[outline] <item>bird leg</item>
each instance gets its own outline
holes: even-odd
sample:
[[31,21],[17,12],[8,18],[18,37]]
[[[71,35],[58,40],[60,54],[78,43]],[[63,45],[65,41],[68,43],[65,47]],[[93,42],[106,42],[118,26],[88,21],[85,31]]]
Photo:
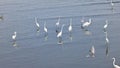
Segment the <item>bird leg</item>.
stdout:
[[62,37],[59,37],[58,40],[58,44],[63,44]]

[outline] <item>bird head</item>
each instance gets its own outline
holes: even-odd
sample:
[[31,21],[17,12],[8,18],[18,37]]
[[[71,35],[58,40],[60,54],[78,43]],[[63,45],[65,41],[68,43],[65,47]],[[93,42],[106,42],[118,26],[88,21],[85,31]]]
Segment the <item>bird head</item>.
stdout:
[[116,59],[114,57],[111,59]]
[[17,34],[16,30],[14,33],[15,34]]

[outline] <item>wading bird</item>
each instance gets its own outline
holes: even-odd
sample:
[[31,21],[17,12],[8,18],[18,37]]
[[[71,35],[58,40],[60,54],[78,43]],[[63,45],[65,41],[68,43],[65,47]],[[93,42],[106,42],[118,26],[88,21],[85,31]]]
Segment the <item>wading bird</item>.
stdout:
[[15,42],[16,40],[17,32],[14,32],[13,36],[12,34],[12,38]]
[[44,28],[45,36],[47,36],[48,32],[47,26],[46,25],[46,21],[44,24]]
[[90,17],[89,21],[85,22],[81,25],[81,28],[84,29],[84,28],[89,26],[91,23],[91,19]]
[[68,29],[68,30],[70,33],[71,36],[72,30],[72,19],[70,19],[70,23]]
[[111,0],[110,5],[111,3],[112,11],[114,6],[113,0]]
[[116,65],[115,62],[115,58],[113,56],[112,60],[113,58],[113,64],[114,68],[120,68],[120,66]]
[[61,28],[61,30],[57,35],[57,36],[59,40],[58,44],[62,44],[63,43],[62,40],[62,33],[64,25],[64,23]]
[[56,23],[56,33],[59,33],[59,27],[60,21],[60,17],[59,17],[57,22]]
[[105,23],[106,23],[103,28],[104,28],[104,31],[105,33],[108,26],[108,20],[106,20]]
[[36,17],[35,16],[35,21],[37,28],[37,32],[39,32],[40,28],[40,26],[38,22]]

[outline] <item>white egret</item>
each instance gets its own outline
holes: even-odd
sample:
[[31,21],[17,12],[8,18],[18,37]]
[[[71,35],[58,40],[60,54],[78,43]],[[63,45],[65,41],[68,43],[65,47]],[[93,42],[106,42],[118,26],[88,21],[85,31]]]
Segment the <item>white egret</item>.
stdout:
[[111,0],[110,5],[111,3],[112,10],[114,5],[113,0]]
[[45,36],[47,36],[48,29],[47,28],[46,23],[45,21],[44,26]]
[[59,16],[57,23],[56,21],[56,26],[58,27],[60,23],[60,18]]
[[113,58],[113,64],[114,68],[120,68],[120,66],[116,65],[115,62],[115,58],[113,56],[112,60]]
[[108,27],[108,20],[105,21],[106,24],[104,26],[104,32],[106,32],[106,28]]
[[60,17],[59,17],[57,22],[56,23],[56,32],[58,35],[59,31],[59,27],[60,21]]
[[88,27],[91,23],[91,19],[90,17],[89,21],[85,22],[80,26],[83,28]]
[[95,55],[95,49],[93,45],[89,51],[90,52],[90,56],[95,57],[94,53]]
[[106,43],[109,43],[109,40],[107,36],[106,39]]
[[72,30],[72,19],[70,19],[70,23],[68,29],[68,30],[71,34]]
[[57,36],[59,39],[59,43],[57,44],[62,44],[62,33],[64,25],[64,23],[61,28],[61,30],[57,35]]
[[35,16],[35,21],[37,28],[38,33],[40,29],[40,26],[38,22],[36,17]]
[[15,41],[16,40],[17,32],[14,32],[13,36],[12,34],[12,39]]

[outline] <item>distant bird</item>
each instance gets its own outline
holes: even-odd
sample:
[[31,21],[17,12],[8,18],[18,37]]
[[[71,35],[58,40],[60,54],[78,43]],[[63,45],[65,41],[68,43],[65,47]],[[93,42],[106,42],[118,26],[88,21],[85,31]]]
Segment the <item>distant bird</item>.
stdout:
[[14,32],[13,36],[12,34],[12,39],[15,41],[16,40],[17,32]]
[[95,57],[94,53],[95,55],[95,49],[93,45],[89,51],[90,52],[90,56]]
[[38,22],[36,17],[35,16],[35,21],[37,28],[38,33],[40,29],[40,26]]
[[106,24],[104,26],[104,32],[106,32],[106,28],[108,27],[108,20],[105,21]]
[[58,27],[60,23],[60,18],[59,16],[57,23],[56,21],[56,26]]
[[59,40],[59,44],[62,44],[62,33],[64,25],[64,23],[61,28],[61,30],[57,35],[57,36]]
[[111,3],[112,10],[114,5],[113,0],[111,0],[110,5]]
[[114,68],[120,68],[120,66],[116,65],[115,62],[115,58],[113,56],[112,60],[113,58],[113,64]]
[[44,25],[45,37],[47,34],[48,30],[46,25],[46,21],[44,24]]
[[91,23],[91,19],[90,17],[89,21],[85,22],[81,25],[81,29],[82,28],[88,27]]
[[106,39],[106,43],[109,43],[109,40],[107,36]]
[[59,33],[59,29],[60,21],[60,17],[59,17],[57,22],[56,23],[56,33]]
[[70,23],[68,29],[68,30],[71,34],[72,30],[72,19],[70,19]]

